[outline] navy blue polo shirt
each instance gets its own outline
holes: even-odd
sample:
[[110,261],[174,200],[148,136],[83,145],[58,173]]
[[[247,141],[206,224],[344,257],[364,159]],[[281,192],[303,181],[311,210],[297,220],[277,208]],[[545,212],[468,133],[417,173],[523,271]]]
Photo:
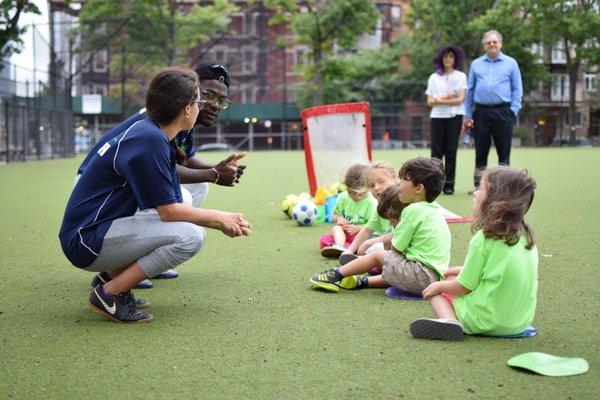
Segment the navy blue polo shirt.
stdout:
[[[136,122],[145,118],[146,108],[142,108],[137,112],[129,117],[125,120],[111,129],[104,135],[100,139],[90,151],[78,169],[77,174],[82,174],[93,156],[104,144],[122,133]],[[176,140],[177,145],[186,153],[187,159],[195,155],[196,151],[194,144],[194,129],[186,131],[182,131],[177,135]]]
[[59,235],[63,251],[71,263],[80,268],[85,268],[93,262],[101,250],[104,237],[112,222],[116,219],[131,216],[139,209],[153,208],[157,206],[182,202],[179,179],[176,167],[175,152],[168,142],[166,135],[150,117],[146,117],[133,123],[127,130],[105,142],[98,150],[93,153],[72,193],[67,205]]

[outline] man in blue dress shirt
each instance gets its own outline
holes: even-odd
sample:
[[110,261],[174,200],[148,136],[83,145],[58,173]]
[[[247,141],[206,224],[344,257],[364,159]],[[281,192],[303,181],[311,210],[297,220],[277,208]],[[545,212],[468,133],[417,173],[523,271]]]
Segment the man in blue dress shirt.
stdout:
[[492,30],[484,34],[482,43],[486,53],[472,62],[468,77],[468,89],[465,101],[465,128],[472,127],[476,153],[476,159],[474,183],[477,189],[480,181],[479,171],[486,168],[488,155],[491,146],[492,138],[496,148],[499,165],[509,165],[513,128],[518,113],[521,108],[522,90],[521,74],[516,60],[502,53],[502,37],[499,32]]

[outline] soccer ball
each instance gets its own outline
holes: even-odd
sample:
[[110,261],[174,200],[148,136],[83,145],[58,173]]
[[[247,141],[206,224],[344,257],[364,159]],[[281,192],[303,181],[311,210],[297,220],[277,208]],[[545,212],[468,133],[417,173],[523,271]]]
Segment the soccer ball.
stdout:
[[294,206],[292,213],[292,218],[298,225],[305,226],[313,225],[316,221],[318,212],[316,205],[312,201],[306,200],[302,200]]

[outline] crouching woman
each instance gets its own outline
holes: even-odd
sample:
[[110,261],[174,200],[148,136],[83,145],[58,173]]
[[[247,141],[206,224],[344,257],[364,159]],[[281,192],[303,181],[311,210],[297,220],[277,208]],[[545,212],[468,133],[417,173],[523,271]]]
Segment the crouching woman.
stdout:
[[[92,310],[123,323],[147,322],[153,319],[150,313],[138,310],[149,305],[146,301],[134,298],[131,290],[140,281],[180,265],[198,253],[202,247],[205,239],[204,227],[219,230],[231,237],[252,234],[251,226],[242,214],[194,208],[183,203],[176,166],[177,151],[174,139],[179,132],[191,129],[202,106],[197,75],[188,67],[169,67],[159,71],[151,81],[146,96],[147,116],[101,147],[93,157],[74,189],[67,204],[59,236],[63,252],[74,266],[87,271],[101,273],[103,279],[94,278],[89,301]],[[147,212],[135,213],[139,209]]]

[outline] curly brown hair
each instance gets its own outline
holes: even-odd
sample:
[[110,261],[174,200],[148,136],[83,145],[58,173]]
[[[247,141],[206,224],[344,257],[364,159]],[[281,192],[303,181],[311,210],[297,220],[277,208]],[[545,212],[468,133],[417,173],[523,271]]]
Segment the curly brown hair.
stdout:
[[534,234],[532,229],[524,220],[524,216],[529,209],[532,203],[536,186],[535,180],[529,176],[527,171],[504,166],[499,166],[485,170],[482,175],[482,185],[486,184],[487,194],[474,214],[474,219],[472,225],[472,233],[481,229],[485,237],[502,240],[509,246],[515,245],[523,234],[527,239],[526,249],[531,249],[534,245]]
[[394,219],[399,220],[402,211],[408,204],[400,201],[400,188],[398,184],[392,184],[385,189],[381,195],[378,204],[377,208],[377,212],[381,218],[389,220]]

